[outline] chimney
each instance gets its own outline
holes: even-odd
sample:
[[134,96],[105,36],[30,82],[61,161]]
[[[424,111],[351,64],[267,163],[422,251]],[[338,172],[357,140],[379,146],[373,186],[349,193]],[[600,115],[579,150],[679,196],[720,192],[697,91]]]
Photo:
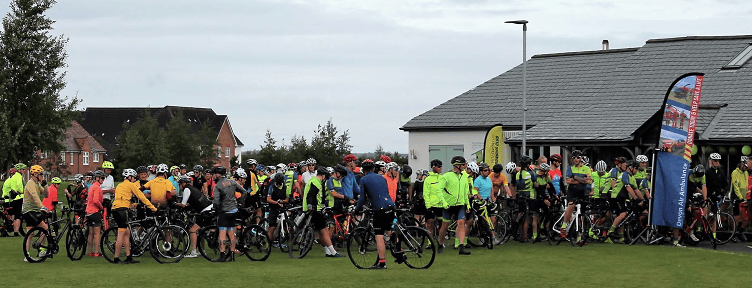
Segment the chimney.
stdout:
[[609,50],[609,41],[607,40],[603,40],[602,43],[602,50]]

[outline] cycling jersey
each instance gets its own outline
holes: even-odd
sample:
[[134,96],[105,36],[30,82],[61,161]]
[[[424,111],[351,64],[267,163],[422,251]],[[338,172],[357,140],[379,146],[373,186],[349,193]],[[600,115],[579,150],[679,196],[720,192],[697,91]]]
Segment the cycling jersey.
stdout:
[[20,200],[24,198],[24,190],[23,177],[20,172],[16,172],[10,179],[4,182],[3,187],[3,198],[10,198],[10,190],[15,191],[18,195],[12,200]]
[[603,175],[600,175],[599,172],[592,172],[591,174],[593,195],[591,196],[594,198],[610,198],[610,194],[612,186],[612,179],[609,173],[603,173]]
[[341,182],[343,189],[343,195],[348,197],[352,199],[356,199],[361,193],[361,189],[359,185],[354,172],[347,169],[347,175],[345,175]]
[[482,199],[491,200],[491,196],[493,185],[491,178],[489,177],[479,176],[481,177],[476,178],[473,183],[474,187],[478,189],[477,192],[480,196]]
[[394,206],[394,203],[391,199],[388,190],[386,180],[380,175],[371,171],[361,178],[361,183],[363,196],[358,199],[356,209],[360,209],[366,201],[366,198],[370,199],[373,205],[373,209],[378,211],[388,209]]
[[388,187],[389,194],[393,202],[396,201],[396,197],[398,186],[398,178],[393,178],[385,174],[382,176],[386,179]]
[[719,167],[712,167],[707,169],[705,174],[706,180],[706,185],[709,195],[721,195],[721,192],[727,190],[727,180],[724,171]]
[[171,191],[175,191],[173,184],[168,180],[162,177],[157,177],[143,185],[145,188],[150,190],[151,199],[151,203],[159,205],[163,204],[167,204],[167,193],[171,193]]
[[196,213],[210,210],[213,208],[210,200],[199,190],[194,187],[187,185],[183,192],[183,198],[181,203],[185,205],[187,204],[189,209]]
[[630,194],[628,193],[627,186],[631,186],[633,189],[637,186],[635,178],[627,172],[623,171],[624,172],[618,172],[616,179],[616,184],[611,194],[611,198],[628,199],[630,198]]
[[474,179],[470,174],[465,171],[463,171],[463,176],[464,174],[467,178],[469,195],[477,195],[478,193],[474,188]]
[[533,192],[530,197],[532,199],[547,199],[551,198],[551,196],[556,191],[553,184],[549,174],[542,176],[539,173],[534,179],[534,187]]
[[303,206],[302,204],[303,211],[309,211],[308,206],[311,205],[315,211],[322,209],[322,188],[321,181],[317,177],[313,177],[306,183],[303,195]]
[[749,175],[748,171],[743,171],[737,167],[731,174],[731,187],[730,185],[731,194],[736,196],[738,200],[739,199],[745,199],[746,194],[749,190],[748,181]]
[[54,202],[58,202],[58,188],[51,184],[48,188],[48,194],[49,196],[43,200],[43,204],[48,210],[52,211],[54,208]]
[[560,169],[551,167],[551,170],[549,170],[549,176],[551,179],[551,181],[556,192],[556,195],[561,195],[563,183],[562,174]]
[[257,194],[259,190],[259,181],[254,171],[249,171],[246,183],[247,186],[249,186],[244,188],[250,188],[250,195],[252,195],[252,196]]
[[409,177],[405,177],[404,175],[400,174],[399,178],[398,189],[399,194],[403,197],[407,198],[409,191],[409,190],[412,185],[411,180]]
[[[569,178],[579,177],[582,178],[587,178],[592,172],[589,166],[583,165],[579,167],[573,166],[568,167],[566,177]],[[582,183],[575,184],[570,184],[567,190],[571,190],[572,192],[576,192],[585,193],[588,184]]]
[[429,208],[435,207],[436,208],[443,208],[448,206],[443,196],[444,192],[443,191],[439,192],[438,186],[441,176],[441,174],[431,171],[428,176],[424,179],[423,188],[423,194],[426,207]]
[[[705,175],[699,177],[695,176],[692,172],[690,175],[688,179],[687,190],[687,195],[690,196],[696,193],[701,193],[702,187],[706,185],[706,180]],[[701,191],[696,191],[699,189]]]
[[535,192],[533,183],[537,180],[537,174],[532,173],[528,170],[522,170],[517,172],[515,176],[516,186],[517,193],[521,195],[531,199],[535,199]]
[[134,196],[150,209],[154,211],[156,208],[152,204],[144,195],[138,188],[137,184],[126,180],[116,186],[115,190],[115,194],[112,205],[112,209],[125,208],[130,208],[131,200]]
[[170,176],[167,180],[169,180],[171,182],[177,192],[179,189],[179,185],[177,181],[178,179],[173,175],[174,176]]
[[285,185],[286,193],[287,197],[291,197],[293,191],[293,187],[295,183],[295,181],[294,172],[290,171],[286,171],[284,175],[285,177]]
[[503,191],[503,187],[509,185],[506,176],[502,173],[490,173],[489,177],[493,185],[492,189],[492,193],[496,193],[497,195],[501,193],[505,195],[506,191]]
[[[238,207],[238,203],[234,193],[236,192],[246,193],[246,190],[239,184],[233,180],[223,177],[219,177],[214,188],[214,198],[212,202],[214,209],[221,213],[235,213]],[[230,227],[228,226],[219,226],[222,227]]]
[[443,195],[445,202],[450,206],[456,206],[467,205],[469,192],[468,178],[465,173],[446,172],[448,173],[443,174],[439,180],[438,189],[439,193]]
[[634,176],[637,184],[640,191],[644,196],[644,191],[649,191],[650,187],[650,181],[646,178],[648,178],[647,170],[640,170],[638,169]]
[[104,210],[103,203],[103,193],[101,188],[101,184],[96,180],[89,189],[89,194],[87,199],[86,214],[90,215]]
[[343,190],[341,182],[334,178],[335,177],[331,177],[327,180],[326,185],[326,191],[327,191],[326,195],[327,207],[334,207],[335,198],[334,197],[330,191],[334,191],[341,195],[342,195],[342,190]]
[[46,188],[43,187],[33,179],[30,179],[27,183],[22,192],[27,195],[23,198],[22,209],[22,213],[25,214],[29,212],[40,212],[43,207],[42,200],[44,198],[48,195]]

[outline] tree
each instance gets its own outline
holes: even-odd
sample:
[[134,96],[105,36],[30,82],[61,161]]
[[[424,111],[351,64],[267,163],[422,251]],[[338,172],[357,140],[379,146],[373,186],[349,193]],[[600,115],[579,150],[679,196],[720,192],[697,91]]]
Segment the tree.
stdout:
[[284,159],[284,163],[290,163],[294,162],[296,163],[303,160],[310,158],[309,147],[306,140],[304,136],[299,136],[295,135],[290,139],[290,144],[287,148],[287,153]]
[[116,159],[119,167],[133,168],[137,166],[163,163],[167,163],[170,158],[170,153],[167,148],[165,133],[163,130],[158,128],[158,121],[146,110],[143,118],[128,128],[129,124],[125,124],[125,128],[118,142],[118,149]]
[[54,37],[50,35],[54,21],[44,15],[57,1],[51,0],[15,0],[10,5],[11,11],[3,19],[3,30],[0,35],[0,65],[2,65],[0,76],[0,123],[5,131],[0,132],[0,146],[4,151],[0,156],[0,164],[6,167],[15,161],[27,162],[33,159],[37,150],[59,152],[64,148],[59,142],[64,136],[64,131],[77,116],[75,111],[80,101],[77,97],[70,98],[61,96],[60,92],[66,87],[65,72],[67,54],[65,49],[68,39],[61,36]]
[[218,160],[217,154],[214,149],[218,142],[217,136],[218,132],[211,127],[207,120],[202,124],[202,128],[192,137],[196,140],[196,145],[198,148],[199,164],[206,168],[211,167],[215,164]]
[[166,128],[165,132],[168,155],[173,164],[181,164],[192,165],[199,162],[200,158],[200,151],[196,148],[199,146],[197,141],[190,135],[190,124],[184,117],[182,110],[179,110],[166,124]]
[[333,166],[340,163],[345,155],[350,153],[352,147],[349,143],[349,131],[344,131],[340,136],[339,134],[331,119],[323,126],[319,124],[311,141],[311,153],[313,158],[316,159],[319,165],[329,166]]

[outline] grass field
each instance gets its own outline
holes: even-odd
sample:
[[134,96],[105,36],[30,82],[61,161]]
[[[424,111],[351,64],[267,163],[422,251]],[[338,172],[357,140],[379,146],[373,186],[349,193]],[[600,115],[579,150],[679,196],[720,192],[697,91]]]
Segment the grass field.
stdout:
[[183,285],[194,287],[220,284],[225,287],[235,287],[256,285],[269,286],[313,286],[346,287],[368,286],[393,287],[399,286],[436,287],[452,283],[476,285],[521,287],[571,287],[740,287],[748,283],[748,268],[745,264],[752,260],[751,255],[687,248],[677,248],[666,246],[637,246],[593,244],[578,249],[565,243],[559,246],[550,246],[546,243],[526,244],[508,243],[491,250],[475,248],[470,256],[458,256],[456,250],[447,249],[445,254],[439,254],[433,266],[427,270],[412,270],[404,265],[397,265],[388,255],[388,271],[357,270],[347,258],[324,258],[323,248],[317,247],[304,259],[294,260],[275,250],[266,262],[252,262],[244,257],[233,263],[211,263],[202,258],[186,259],[176,264],[159,264],[147,254],[139,258],[143,263],[132,265],[112,265],[102,258],[84,257],[82,261],[72,262],[62,253],[40,264],[30,264],[22,261],[21,238],[0,238],[0,265],[3,269],[5,287],[35,286],[58,287],[70,286],[83,287],[134,287],[157,285]]

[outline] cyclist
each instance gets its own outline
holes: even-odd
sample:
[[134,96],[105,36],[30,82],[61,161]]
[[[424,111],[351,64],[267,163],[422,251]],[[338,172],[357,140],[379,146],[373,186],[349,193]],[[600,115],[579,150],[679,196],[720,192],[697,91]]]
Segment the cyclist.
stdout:
[[204,182],[201,188],[202,193],[208,197],[213,197],[213,188],[215,184],[211,171],[213,170],[210,169],[205,169],[203,174],[204,176]]
[[[707,206],[704,209],[707,216],[709,212],[716,213],[718,212],[717,204],[725,194],[727,185],[726,175],[720,165],[721,155],[717,153],[711,153],[709,159],[709,166],[705,172],[707,195],[709,202],[709,210]],[[714,234],[716,231],[717,222],[712,221],[711,227]]]
[[738,163],[737,167],[731,174],[731,179],[730,192],[734,205],[733,209],[734,215],[739,226],[737,230],[737,236],[741,241],[746,241],[746,237],[743,232],[749,224],[747,220],[748,218],[741,214],[741,206],[749,189],[748,182],[749,174],[746,163],[746,159],[742,159],[741,163]]
[[[258,191],[257,193],[261,194],[265,194],[267,190],[266,189],[267,179],[269,179],[269,175],[274,175],[272,174],[266,175],[266,170],[264,165],[258,164],[255,170],[255,174],[258,182]],[[285,167],[286,169],[286,165],[279,163],[278,166]],[[261,196],[264,197],[264,195]]]
[[551,168],[549,172],[554,188],[556,192],[555,197],[559,197],[562,193],[566,191],[566,182],[562,180],[562,173],[560,168],[562,164],[562,156],[559,154],[553,154],[549,156]]
[[[426,208],[425,218],[427,231],[433,238],[434,234],[435,222],[438,217],[440,221],[443,216],[443,209],[449,207],[443,197],[443,191],[439,191],[438,186],[442,170],[442,161],[438,159],[430,160],[431,171],[424,181],[423,191],[424,201]],[[375,166],[370,159],[363,162],[363,166],[362,169],[366,172],[364,168],[367,161],[370,161],[368,165]],[[443,246],[438,246],[438,253],[443,253]]]
[[168,168],[166,164],[159,164],[156,169],[157,177],[153,180],[150,181],[145,184],[141,185],[140,190],[142,191],[149,190],[148,197],[153,204],[157,206],[166,206],[171,199],[176,195],[176,190],[170,181],[165,178],[168,172]]
[[326,257],[344,257],[336,251],[332,245],[328,227],[327,226],[327,219],[323,214],[319,212],[323,207],[323,203],[322,194],[325,193],[322,186],[322,181],[324,181],[330,176],[328,170],[324,167],[319,167],[315,174],[306,184],[303,195],[303,211],[309,213],[314,230],[319,231],[319,241],[324,248]]
[[[475,162],[470,162],[466,165],[466,169],[462,173],[467,177],[467,181],[469,188],[469,192],[467,195],[469,204],[474,199],[480,199],[477,190],[474,189],[474,181],[476,177],[480,174],[480,170],[479,165]],[[470,209],[468,204],[465,217],[466,221],[465,222],[465,249],[471,249],[471,246],[467,242],[467,235],[471,227],[472,227],[475,216],[472,210]],[[460,244],[459,238],[455,237],[455,250]]]
[[[24,197],[23,198],[22,208],[23,217],[26,222],[26,228],[27,232],[35,227],[41,227],[46,230],[49,229],[47,225],[44,221],[45,214],[50,212],[42,203],[42,199],[48,196],[48,191],[46,187],[46,182],[43,178],[43,168],[38,165],[33,165],[29,170],[31,174],[29,180],[23,188]],[[42,254],[46,253],[46,249],[39,252]],[[30,242],[25,243],[28,250]],[[27,261],[25,257],[23,261]],[[39,240],[44,241],[44,239]]]
[[428,170],[422,169],[418,169],[416,172],[416,180],[413,185],[412,192],[409,196],[409,201],[414,204],[413,210],[416,219],[421,219],[420,215],[425,215],[426,211],[425,201],[423,192],[424,186],[424,182],[426,178],[429,174]]
[[173,185],[176,191],[180,188],[179,187],[177,181],[180,175],[180,170],[179,166],[171,166],[169,170],[170,174],[171,174],[168,178],[168,179]]
[[[476,178],[473,182],[473,189],[476,191],[480,198],[490,202],[495,204],[497,195],[493,192],[494,184],[492,178],[490,177],[491,173],[491,170],[488,164],[484,163],[480,163],[479,168],[480,176]],[[497,238],[495,231],[492,231],[492,236],[494,240],[494,245],[499,245],[501,240]],[[496,214],[492,214],[491,219],[491,223],[496,223]],[[499,167],[501,170],[501,165],[499,164],[494,165]]]
[[[571,219],[576,202],[585,198],[587,185],[592,184],[591,173],[591,169],[583,163],[583,157],[582,152],[578,150],[574,150],[572,153],[572,159],[573,165],[567,168],[566,177],[566,183],[569,185],[567,191],[567,200],[568,204],[564,216],[564,220],[562,224],[561,235],[562,237],[566,238],[566,226]],[[581,235],[577,235],[579,238]]]
[[[612,212],[618,216],[614,220],[609,230],[610,237],[605,241],[609,243],[624,243],[623,232],[623,227],[620,227],[618,233],[616,231],[616,227],[623,221],[627,214],[627,210],[626,203],[629,198],[635,200],[639,199],[642,200],[641,196],[635,191],[637,184],[634,175],[637,171],[639,164],[635,161],[631,160],[626,162],[617,161],[617,167],[618,171],[616,175],[616,185],[615,185],[611,195],[612,201]],[[614,241],[610,238],[615,238],[618,240]],[[641,201],[638,205],[642,205]]]
[[[555,184],[552,181],[550,174],[551,165],[547,163],[541,163],[538,167],[538,172],[533,183],[535,193],[535,197],[530,197],[535,199],[537,206],[541,208],[535,212],[540,211],[543,215],[548,214],[553,204],[551,199],[556,196]],[[533,214],[535,227],[540,227],[536,224],[541,220],[537,215]],[[540,236],[545,239],[543,233],[537,235],[534,233],[533,241],[537,241],[537,236]],[[548,230],[550,227],[546,227]]]
[[612,185],[612,180],[609,174],[605,172],[607,168],[607,165],[605,161],[601,160],[595,164],[595,171],[591,173],[592,185],[592,190],[590,196],[593,198],[602,199],[606,199],[610,198],[610,193]]
[[[277,221],[280,213],[285,213],[284,205],[289,202],[289,195],[287,192],[287,181],[285,175],[281,173],[277,173],[271,176],[272,179],[268,188],[268,192],[266,200],[270,205],[268,219],[269,224],[268,233],[269,239],[274,239],[273,235],[278,224]],[[275,248],[283,243],[274,243]]]
[[519,167],[520,171],[515,174],[515,180],[517,187],[517,193],[521,209],[527,209],[532,216],[532,224],[533,236],[531,239],[527,239],[527,232],[530,224],[527,218],[523,224],[523,233],[520,241],[534,243],[538,235],[538,219],[539,203],[537,200],[535,188],[534,184],[537,180],[538,174],[534,172],[531,167],[533,159],[526,155],[521,157]]
[[391,162],[384,165],[384,172],[383,176],[387,181],[388,188],[390,196],[393,202],[396,202],[399,178],[399,165],[395,162]]
[[[688,198],[698,193],[702,195],[702,198],[705,204],[708,200],[707,195],[707,187],[706,183],[705,170],[703,164],[699,164],[695,166],[691,174],[689,175],[687,185],[687,192]],[[694,227],[688,227],[688,236],[694,241],[700,241],[694,234]],[[713,236],[715,237],[715,233]]]
[[[127,264],[140,263],[136,260],[131,257],[130,242],[130,235],[131,231],[128,227],[128,209],[136,205],[131,205],[131,201],[134,197],[142,202],[146,207],[152,211],[158,210],[146,197],[140,190],[136,171],[132,169],[124,169],[122,173],[124,181],[117,186],[115,190],[115,195],[112,205],[113,218],[118,228],[118,233],[115,245],[114,258],[113,264],[121,263],[120,259],[120,254],[122,247],[125,247],[126,260],[121,262]],[[165,169],[166,172],[166,164]]]
[[94,172],[94,181],[89,189],[88,193],[86,211],[87,226],[89,227],[88,240],[89,249],[90,253],[88,255],[92,257],[99,257],[103,256],[99,252],[99,245],[101,229],[104,220],[101,212],[104,211],[103,190],[101,189],[101,185],[109,175],[107,175],[99,169]]
[[114,179],[111,174],[115,166],[109,161],[104,161],[102,164],[102,168],[106,177],[99,187],[102,189],[103,196],[103,200],[102,204],[105,209],[105,215],[111,215],[111,208],[112,198],[114,195],[115,190]]
[[457,222],[456,233],[456,237],[460,239],[459,242],[460,247],[459,252],[460,255],[470,255],[471,251],[466,251],[464,246],[465,242],[465,226],[466,214],[468,207],[468,195],[470,194],[467,174],[462,172],[466,169],[467,163],[464,157],[459,155],[454,157],[450,160],[453,166],[453,170],[442,175],[439,181],[437,189],[443,196],[446,203],[449,207],[443,210],[443,220],[439,235],[439,251],[443,252],[443,244],[448,227],[452,218],[456,216]]
[[58,203],[58,190],[60,185],[62,181],[59,177],[53,177],[50,182],[48,189],[49,193],[49,196],[43,200],[43,204],[50,212],[55,212],[55,208]]
[[[187,165],[183,164],[180,164],[179,167],[180,171],[179,172],[179,176],[186,175],[187,173]],[[176,179],[179,180],[179,179],[180,178]]]
[[344,166],[337,164],[333,169],[332,177],[329,178],[326,183],[326,189],[328,192],[327,198],[329,202],[329,207],[333,208],[334,215],[338,215],[343,213],[343,206],[347,206],[352,205],[357,202],[350,197],[345,195],[343,181],[344,183],[344,177],[348,174],[348,170]]
[[508,181],[506,177],[502,172],[504,170],[504,166],[501,164],[495,164],[493,167],[493,173],[489,177],[493,185],[491,193],[494,195],[494,200],[498,197],[512,197]]
[[514,162],[510,162],[505,165],[505,172],[511,176],[507,179],[510,179],[509,183],[510,191],[510,197],[514,197],[515,194],[516,196],[516,188],[517,190],[516,181],[516,174],[521,170]]
[[70,184],[66,187],[66,197],[68,201],[69,206],[74,210],[76,216],[79,216],[74,218],[74,223],[79,224],[80,219],[84,218],[85,212],[85,205],[87,198],[87,191],[86,187],[84,183],[84,176],[81,174],[77,174],[74,176],[75,186]]
[[649,199],[651,198],[649,190],[651,186],[647,169],[649,159],[644,155],[639,155],[635,158],[639,165],[637,173],[634,175],[636,182],[638,185],[638,189],[642,194],[645,198]]
[[203,166],[199,165],[195,165],[193,168],[194,175],[193,178],[192,185],[200,191],[202,188],[205,181],[205,179],[202,174],[204,170]]
[[[374,209],[373,220],[373,228],[375,235],[378,254],[378,258],[377,262],[372,269],[387,269],[385,260],[386,252],[384,237],[384,233],[389,230],[395,216],[389,211],[394,207],[394,203],[391,199],[387,186],[386,179],[376,173],[372,172],[375,166],[372,160],[363,161],[361,169],[366,175],[361,178],[361,183],[363,195],[359,199],[356,208],[357,211],[361,211],[363,205],[366,201],[366,198],[370,199]],[[397,263],[401,263],[404,259],[401,257],[397,259]]]
[[[297,170],[298,165],[293,162],[288,165],[288,169],[284,172],[286,194],[288,198],[292,199],[297,192],[297,183],[295,175]],[[269,174],[272,175],[274,174]]]
[[[182,191],[182,198],[180,202],[176,204],[179,207],[187,209],[194,213],[210,212],[213,208],[212,202],[198,189],[191,184],[192,180],[187,175],[181,175],[178,180],[179,186]],[[184,256],[188,258],[194,258],[198,256],[196,250],[197,238],[197,234],[201,227],[206,225],[204,217],[197,215],[196,220],[189,230],[191,245],[191,252]]]
[[387,163],[383,161],[380,160],[373,163],[375,163],[375,172],[378,174],[383,176],[385,173],[385,168]]
[[359,183],[354,171],[357,167],[357,158],[354,154],[349,154],[343,158],[343,162],[344,162],[347,169],[347,173],[342,181],[342,191],[343,195],[351,199],[357,199],[361,193]]
[[404,164],[401,168],[399,173],[398,194],[400,198],[404,200],[409,201],[413,192],[412,189],[413,189],[411,179],[412,172],[412,168],[408,165]]
[[5,181],[3,185],[3,197],[7,199],[12,199],[10,203],[12,210],[14,219],[13,223],[14,237],[19,237],[19,230],[23,217],[22,208],[24,200],[24,181],[23,176],[27,171],[28,167],[22,163],[17,163],[14,167],[16,171],[10,178],[11,179]]
[[[221,262],[232,261],[234,258],[233,252],[236,252],[235,220],[238,209],[238,203],[234,192],[246,193],[246,191],[241,185],[234,181],[226,178],[227,169],[222,166],[215,166],[212,171],[212,175],[216,183],[213,189],[214,198],[213,199],[213,207],[217,212],[218,217],[217,224],[219,231],[219,244],[220,256],[215,262]],[[229,247],[225,245],[229,237]]]
[[312,177],[313,178],[317,173],[316,167],[317,161],[313,158],[309,158],[306,162],[307,168],[308,166],[308,171],[304,173],[303,172],[302,178],[303,176],[303,181],[302,185],[306,185]]

